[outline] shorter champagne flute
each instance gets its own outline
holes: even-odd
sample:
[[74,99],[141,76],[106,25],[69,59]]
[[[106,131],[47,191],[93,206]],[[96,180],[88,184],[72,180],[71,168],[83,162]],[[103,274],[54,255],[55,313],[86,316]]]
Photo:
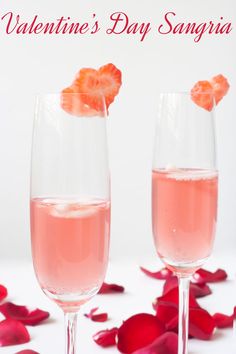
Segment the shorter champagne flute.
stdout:
[[214,110],[210,111],[204,109],[195,104],[188,93],[161,94],[159,119],[156,131],[152,175],[152,218],[154,239],[157,252],[164,264],[176,274],[179,280],[179,337],[178,354],[187,354],[188,335],[189,291],[190,279],[194,272],[206,262],[211,253],[215,235],[217,212],[218,175],[216,165],[214,114]]

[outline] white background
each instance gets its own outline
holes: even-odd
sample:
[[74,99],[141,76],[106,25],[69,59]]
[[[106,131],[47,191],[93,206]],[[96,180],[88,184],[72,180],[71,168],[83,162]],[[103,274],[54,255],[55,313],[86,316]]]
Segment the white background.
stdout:
[[[32,348],[44,354],[63,352],[63,331],[60,310],[41,293],[28,263],[30,259],[29,204],[29,184],[31,136],[34,113],[35,93],[57,92],[69,85],[80,68],[89,66],[97,68],[111,61],[123,71],[123,84],[119,96],[110,109],[109,126],[109,140],[112,189],[112,210],[111,257],[114,265],[109,269],[108,280],[120,283],[126,286],[126,294],[120,296],[96,297],[86,305],[82,313],[98,305],[102,311],[108,311],[112,321],[104,325],[92,323],[80,316],[79,325],[79,350],[86,354],[105,352],[93,343],[91,337],[96,331],[119,324],[130,315],[142,311],[152,311],[151,304],[154,297],[160,294],[160,284],[144,276],[138,269],[138,264],[157,266],[151,230],[151,202],[150,197],[153,138],[158,102],[158,93],[164,91],[189,91],[195,82],[222,73],[229,79],[231,86],[230,92],[218,106],[216,119],[218,150],[218,164],[220,175],[219,218],[213,263],[209,263],[209,267],[226,267],[233,280],[236,261],[233,255],[236,249],[236,172],[235,149],[236,114],[235,102],[236,88],[236,0],[201,0],[197,1],[179,0],[103,0],[95,1],[69,0],[65,1],[47,0],[34,1],[26,0],[5,0],[0,2],[0,17],[9,11],[20,14],[22,19],[30,21],[37,13],[42,21],[53,21],[62,16],[70,16],[74,20],[83,22],[90,21],[92,14],[96,14],[102,29],[95,37],[86,36],[55,36],[5,35],[5,25],[0,21],[0,198],[0,242],[1,282],[8,287],[10,295],[9,300],[42,308],[50,311],[52,318],[47,325],[29,329],[33,339],[29,344],[18,348],[5,347],[3,353],[10,354],[24,348]],[[204,36],[199,43],[195,43],[192,36],[161,36],[156,33],[157,25],[163,22],[164,13],[171,10],[177,13],[175,22],[202,22],[211,20],[218,23],[220,16],[233,23],[234,30],[227,36]],[[141,44],[139,36],[107,36],[104,32],[110,25],[109,17],[115,10],[128,13],[131,22],[151,22],[153,30]],[[220,311],[230,313],[235,303],[235,285],[232,280],[227,283],[213,286],[214,295],[201,301],[211,312]],[[191,354],[228,353],[234,352],[231,331],[224,331],[224,335],[217,333],[213,342],[190,341]],[[116,353],[116,349],[109,349],[108,353]],[[223,303],[222,298],[228,300]]]
[[[34,111],[34,97],[36,93],[57,92],[71,83],[76,73],[80,68],[89,66],[97,68],[111,61],[123,71],[123,85],[118,98],[110,109],[109,126],[109,138],[112,191],[112,209],[111,258],[118,260],[125,257],[136,261],[155,256],[151,230],[150,187],[150,179],[153,139],[153,132],[157,115],[157,102],[158,92],[189,90],[197,80],[210,78],[220,72],[230,80],[231,89],[228,95],[217,108],[218,165],[220,173],[219,219],[215,252],[226,252],[236,249],[236,192],[235,183],[236,173],[235,150],[236,111],[235,106],[236,84],[236,43],[236,28],[227,36],[205,35],[199,43],[195,43],[191,35],[161,36],[157,34],[156,28],[163,20],[164,14],[168,11],[174,11],[177,15],[174,22],[191,21],[203,22],[211,20],[218,23],[220,16],[236,25],[236,6],[234,0],[212,0],[195,2],[184,0],[149,0],[143,1],[131,0],[69,1],[63,2],[43,0],[36,2],[19,0],[0,2],[0,17],[9,11],[20,14],[22,21],[32,20],[36,13],[43,22],[52,21],[64,15],[80,22],[91,21],[92,14],[96,13],[102,30],[95,36],[31,35],[5,35],[5,22],[0,21],[0,119],[1,123],[0,136],[0,163],[1,167],[0,184],[0,232],[1,236],[0,249],[0,258],[30,258],[29,212],[28,208],[31,134]],[[130,18],[130,22],[152,22],[152,30],[144,41],[140,42],[140,35],[107,36],[105,31],[110,25],[109,15],[116,11],[126,12]]]

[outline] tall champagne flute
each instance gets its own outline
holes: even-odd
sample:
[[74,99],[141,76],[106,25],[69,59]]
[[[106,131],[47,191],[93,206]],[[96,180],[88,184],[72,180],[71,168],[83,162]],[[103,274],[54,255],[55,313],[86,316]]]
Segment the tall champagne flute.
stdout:
[[[77,117],[66,112],[61,106],[61,94],[56,94],[38,96],[37,100],[32,147],[31,176],[31,235],[33,264],[38,281],[45,294],[59,305],[65,314],[66,336],[66,354],[76,354],[76,331],[77,313],[81,305],[87,301],[97,293],[103,282],[108,262],[110,223],[110,196],[105,104],[102,112],[90,111],[84,106],[84,116]],[[76,97],[69,93],[64,93],[63,99],[69,104],[70,112],[76,111],[81,100],[78,93]]]
[[203,265],[211,254],[215,233],[217,214],[217,203],[218,175],[216,165],[214,110],[209,111],[195,104],[188,93],[170,93],[160,95],[159,119],[156,130],[154,150],[152,178],[152,212],[153,232],[156,249],[159,256],[166,266],[176,274],[179,280],[179,335],[178,354],[188,354],[188,333],[189,291],[190,279],[194,272]]

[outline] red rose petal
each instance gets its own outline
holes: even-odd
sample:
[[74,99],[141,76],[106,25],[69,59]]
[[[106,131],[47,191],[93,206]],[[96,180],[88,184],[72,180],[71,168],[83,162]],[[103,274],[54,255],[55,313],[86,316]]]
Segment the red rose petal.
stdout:
[[161,269],[161,270],[156,272],[152,272],[142,267],[140,267],[141,271],[145,273],[147,276],[160,280],[166,280],[173,276],[173,275],[172,271],[166,268]]
[[178,335],[172,332],[166,332],[166,333],[157,338],[153,343],[146,347],[134,352],[133,354],[177,354],[178,352]]
[[88,314],[84,314],[84,316],[91,319],[91,318],[95,312],[100,308],[97,307],[92,309],[91,309],[89,313]]
[[90,319],[95,322],[104,322],[108,320],[108,314],[106,313],[95,314],[95,313],[98,309],[98,307],[96,308],[91,309],[90,313],[86,314],[84,314],[84,316]]
[[166,322],[166,327],[167,331],[173,331],[178,334],[178,313],[176,316],[171,319],[167,324]]
[[108,319],[108,314],[106,313],[100,313],[102,314],[93,315],[91,319],[92,321],[97,322],[106,322]]
[[24,306],[14,305],[16,304],[9,302],[7,302],[2,305],[0,305],[0,311],[6,318],[10,318],[16,320],[17,320],[26,325],[30,325],[33,326],[38,324],[49,317],[49,313],[45,311],[38,309],[31,311],[26,307]]
[[189,324],[190,322],[189,329],[189,333],[192,337],[197,338],[203,340],[209,340],[211,337],[214,331],[215,327],[215,323],[213,317],[205,310],[201,308],[192,308],[190,309],[189,318]]
[[193,275],[193,280],[197,283],[210,283],[222,281],[226,279],[227,278],[227,274],[224,270],[220,269],[216,270],[215,272],[211,272],[201,268]]
[[100,331],[93,335],[93,339],[98,345],[103,347],[107,347],[111,346],[116,345],[116,337],[118,332],[118,328],[111,328],[113,329],[109,329]]
[[214,314],[213,317],[215,324],[217,328],[232,328],[233,326],[234,321],[236,318],[236,306],[234,309],[234,313],[231,315],[227,315],[219,313]]
[[0,322],[0,346],[6,346],[11,345],[22,344],[28,342],[29,342],[30,338],[29,334],[26,328],[21,322],[11,319],[6,319]]
[[193,294],[196,298],[207,296],[211,294],[212,294],[212,292],[210,288],[207,284],[203,283],[197,284],[197,283],[195,284],[191,282],[190,287],[191,290]]
[[2,285],[0,285],[0,301],[1,301],[5,298],[7,297],[8,293],[6,287],[5,287]]
[[[155,309],[159,302],[168,302],[178,305],[179,303],[179,290],[177,286],[166,293],[156,299],[153,305]],[[200,307],[195,298],[191,290],[190,289],[189,300],[189,306],[192,307]]]
[[168,324],[171,320],[177,316],[178,316],[178,305],[168,302],[158,302],[155,309],[156,309],[156,315],[163,323]]
[[233,327],[234,317],[234,315],[229,316],[224,314],[218,313],[217,313],[213,315],[213,318],[215,322],[217,328],[224,328]]
[[178,278],[175,276],[173,275],[167,279],[166,280],[163,287],[163,295],[167,293],[174,288],[178,287]]
[[119,350],[123,353],[131,353],[150,344],[157,338],[165,332],[165,328],[161,321],[157,317],[150,314],[143,313],[137,314],[131,317],[124,322],[121,326],[118,331],[118,341],[117,346]]
[[[215,323],[213,317],[205,310],[201,308],[190,308],[189,313],[189,336],[199,339],[204,340],[208,340],[211,338],[215,328]],[[178,331],[178,316],[177,316],[171,320],[167,325],[167,330],[172,330],[176,332]]]
[[107,294],[119,292],[124,292],[124,290],[125,290],[123,286],[115,284],[109,284],[104,282],[102,285],[102,286],[99,291],[98,294]]
[[23,350],[16,353],[14,354],[40,354],[37,352],[33,350],[27,349],[25,350]]
[[[200,284],[191,282],[190,284],[190,288],[192,293],[196,298],[206,296],[211,294],[212,293],[210,288],[209,287],[209,286],[204,283]],[[178,287],[178,280],[176,276],[173,276],[169,278],[165,282],[163,290],[163,294],[167,293],[167,292],[176,287]]]

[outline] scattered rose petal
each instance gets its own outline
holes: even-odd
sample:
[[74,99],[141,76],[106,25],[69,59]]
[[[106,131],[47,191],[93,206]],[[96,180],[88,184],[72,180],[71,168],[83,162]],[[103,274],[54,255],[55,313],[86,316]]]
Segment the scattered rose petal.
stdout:
[[203,283],[196,283],[191,282],[190,287],[190,289],[195,297],[195,298],[204,297],[209,295],[213,293],[212,292],[210,288],[207,284]]
[[118,332],[118,328],[114,328],[100,331],[93,335],[93,339],[98,345],[103,347],[107,347],[111,346],[116,345],[116,337]]
[[1,301],[5,298],[7,297],[8,293],[6,287],[5,287],[2,285],[0,285],[0,301]]
[[[212,293],[211,290],[208,285],[204,283],[199,283],[201,284],[191,282],[190,285],[190,289],[195,298],[206,296],[211,294]],[[178,287],[178,280],[176,276],[173,276],[169,278],[165,282],[163,290],[163,294],[167,293],[167,292],[176,287]]]
[[233,327],[234,320],[236,319],[236,306],[234,309],[234,313],[231,315],[227,315],[219,313],[214,314],[213,317],[215,324],[217,328],[226,328]]
[[189,318],[190,323],[189,328],[189,333],[192,337],[204,340],[209,340],[211,337],[215,328],[215,323],[213,317],[205,310],[201,308],[192,308],[190,309]]
[[49,317],[49,313],[45,311],[38,309],[31,311],[26,307],[24,306],[14,305],[16,304],[9,302],[7,302],[1,305],[0,306],[0,311],[6,318],[10,318],[16,320],[17,320],[26,325],[29,325],[34,326],[38,324]]
[[91,309],[90,313],[86,314],[84,314],[84,316],[90,319],[95,322],[104,322],[108,320],[108,314],[106,313],[95,314],[95,313],[98,309],[98,307],[96,308]]
[[174,288],[178,287],[178,278],[175,276],[173,275],[167,279],[166,280],[163,287],[163,295],[167,293]]
[[[149,314],[137,314],[131,317],[124,322],[119,329],[115,328],[110,330],[102,331],[98,332],[94,337],[95,342],[104,347],[117,344],[118,351],[127,354],[177,354],[178,340],[178,317],[179,297],[178,280],[169,269],[164,268],[156,272],[152,272],[142,267],[140,267],[145,274],[156,279],[166,280],[163,289],[163,294],[155,300],[153,306],[156,312],[156,316]],[[189,311],[189,337],[204,340],[210,340],[216,328],[225,328],[233,326],[233,322],[236,318],[236,306],[234,312],[231,316],[219,313],[212,316],[204,309],[202,309],[196,300],[196,298],[212,294],[210,287],[205,283],[224,281],[227,277],[227,273],[221,269],[211,272],[204,269],[199,269],[193,277],[190,284]],[[114,284],[105,284],[104,292],[110,292]],[[97,309],[93,309],[87,317],[93,317]]]
[[21,322],[11,319],[6,319],[0,322],[0,346],[5,346],[21,344],[28,342],[29,342],[30,338],[29,334],[26,328]]
[[16,353],[14,354],[40,354],[37,352],[33,350],[27,349],[25,350],[23,350]]
[[121,326],[118,331],[118,341],[117,346],[119,350],[123,353],[132,353],[137,350],[149,345],[157,338],[165,332],[165,328],[163,324],[157,317],[150,314],[145,313],[141,313],[133,316],[126,320]]
[[152,272],[142,267],[140,267],[141,271],[145,273],[147,276],[160,280],[166,280],[171,277],[173,276],[173,275],[172,271],[166,268],[164,268],[156,272]]
[[178,305],[174,304],[170,302],[158,302],[156,306],[156,316],[166,325],[174,318],[177,316],[178,316]]
[[107,294],[119,292],[124,292],[124,290],[125,290],[123,286],[115,284],[109,284],[104,282],[102,285],[102,286],[99,291],[98,294]]
[[[179,290],[177,286],[166,293],[159,297],[155,300],[153,306],[155,310],[159,302],[169,302],[178,305],[179,301]],[[189,306],[192,307],[200,307],[195,298],[192,292],[193,291],[190,291],[189,296]]]
[[222,281],[226,279],[227,278],[227,274],[224,270],[220,269],[216,270],[215,272],[211,272],[201,268],[193,275],[193,280],[197,283],[210,283]]
[[178,335],[172,332],[166,332],[166,333],[157,338],[155,341],[148,346],[139,350],[136,351],[132,354],[177,354],[178,352]]
[[[213,333],[215,328],[215,323],[213,317],[205,310],[201,308],[190,308],[189,313],[189,335],[192,337],[203,340],[207,340],[211,339]],[[171,320],[167,325],[167,330],[172,330],[176,332],[178,332],[178,316],[177,316]]]

